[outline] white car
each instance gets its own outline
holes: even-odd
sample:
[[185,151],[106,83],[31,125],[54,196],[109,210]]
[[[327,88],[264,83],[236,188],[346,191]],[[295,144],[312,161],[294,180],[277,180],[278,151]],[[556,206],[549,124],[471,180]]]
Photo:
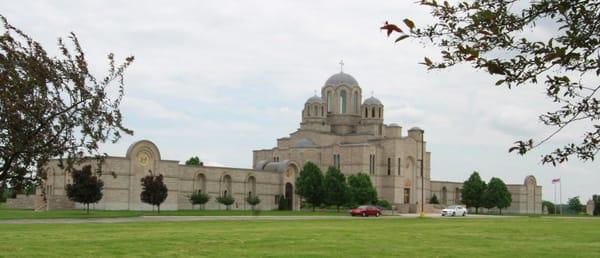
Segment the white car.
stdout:
[[441,215],[444,216],[466,216],[467,214],[467,210],[463,206],[455,205],[451,205],[441,211]]

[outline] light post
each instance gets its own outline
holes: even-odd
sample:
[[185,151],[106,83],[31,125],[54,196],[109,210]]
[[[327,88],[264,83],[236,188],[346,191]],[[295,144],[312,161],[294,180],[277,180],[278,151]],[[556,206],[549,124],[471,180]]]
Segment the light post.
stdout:
[[424,130],[421,129],[421,157],[420,162],[421,170],[420,168],[421,182],[421,208],[420,217],[425,217],[424,206],[425,201],[424,198]]

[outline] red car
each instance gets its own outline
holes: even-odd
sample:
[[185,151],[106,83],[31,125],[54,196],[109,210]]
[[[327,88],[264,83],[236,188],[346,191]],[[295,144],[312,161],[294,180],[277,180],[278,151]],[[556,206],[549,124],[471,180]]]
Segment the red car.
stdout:
[[377,208],[378,207],[365,205],[363,206],[359,206],[358,208],[352,209],[350,211],[350,215],[353,216],[364,216],[362,217],[374,216],[379,217],[381,214],[381,209]]

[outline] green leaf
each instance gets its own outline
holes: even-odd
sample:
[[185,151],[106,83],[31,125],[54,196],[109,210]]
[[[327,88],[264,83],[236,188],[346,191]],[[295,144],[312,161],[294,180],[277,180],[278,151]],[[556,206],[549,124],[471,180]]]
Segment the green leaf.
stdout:
[[403,35],[399,37],[394,41],[397,42],[398,42],[409,37],[408,35]]
[[499,80],[494,84],[497,86],[498,86],[504,83],[506,81],[504,80]]

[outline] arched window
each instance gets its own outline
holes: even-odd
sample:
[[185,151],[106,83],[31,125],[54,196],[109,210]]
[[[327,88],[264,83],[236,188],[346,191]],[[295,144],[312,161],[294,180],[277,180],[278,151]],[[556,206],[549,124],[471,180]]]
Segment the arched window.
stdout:
[[328,112],[332,112],[333,110],[333,102],[332,95],[331,91],[328,91],[327,94],[327,103],[328,109],[327,107]]
[[342,114],[346,113],[346,112],[347,94],[345,90],[343,90],[340,92],[339,105],[339,110]]
[[313,112],[315,116],[318,116],[318,107],[315,105],[313,108],[314,112]]
[[447,203],[447,188],[444,186],[442,189],[442,201],[441,205],[442,204],[446,205]]
[[248,179],[246,187],[247,187],[248,195],[248,197],[251,197],[256,195],[256,180],[254,176],[250,176]]
[[359,106],[358,102],[359,102],[358,96],[358,92],[354,92],[353,99],[353,112],[355,113],[359,113]]
[[383,117],[382,116],[382,110],[383,109],[379,108],[379,118]]
[[227,175],[226,174],[223,178],[222,184],[221,187],[223,195],[224,196],[231,195],[232,181],[232,180],[231,176]]
[[371,117],[375,118],[376,117],[375,114],[375,108],[372,108],[372,116]]
[[206,178],[204,174],[198,174],[195,179],[194,186],[195,190],[198,191],[202,191],[206,193]]
[[324,116],[324,107],[321,107],[321,116]]
[[368,110],[369,109],[365,108],[365,118],[368,118]]

